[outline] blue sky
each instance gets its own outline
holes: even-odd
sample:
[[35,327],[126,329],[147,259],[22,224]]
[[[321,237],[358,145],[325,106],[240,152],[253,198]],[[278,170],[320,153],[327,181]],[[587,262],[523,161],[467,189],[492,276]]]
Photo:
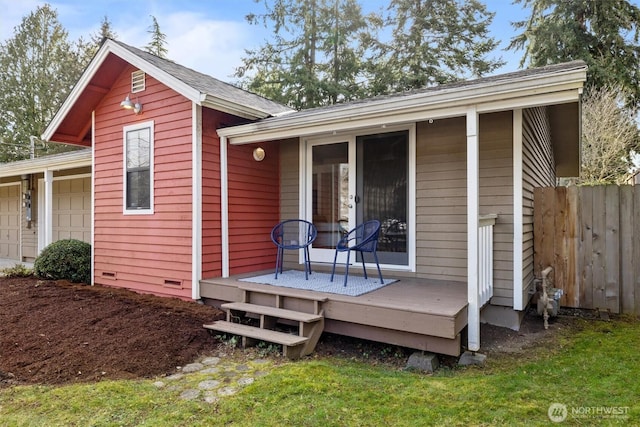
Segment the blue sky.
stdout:
[[[48,2],[58,13],[58,18],[74,40],[81,36],[86,39],[98,31],[102,18],[107,15],[120,41],[142,48],[149,42],[148,28],[151,24],[151,14],[157,18],[161,31],[167,35],[168,57],[178,63],[226,81],[234,81],[232,74],[241,61],[245,49],[258,47],[269,34],[265,28],[247,24],[244,18],[248,12],[259,13],[262,8],[252,0],[61,0]],[[516,34],[510,22],[526,18],[527,14],[520,6],[511,4],[511,0],[485,0],[488,9],[496,13],[492,26],[492,36],[501,42],[493,56],[508,62],[495,73],[516,71],[523,52],[504,51],[510,40]],[[19,25],[23,18],[45,2],[32,0],[0,0],[0,41],[13,37],[15,27]],[[377,10],[387,4],[387,0],[360,0],[365,11]]]

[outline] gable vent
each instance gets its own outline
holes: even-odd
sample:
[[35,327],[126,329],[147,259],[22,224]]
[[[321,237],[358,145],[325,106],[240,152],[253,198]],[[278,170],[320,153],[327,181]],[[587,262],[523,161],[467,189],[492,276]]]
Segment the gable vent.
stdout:
[[133,93],[140,92],[145,90],[145,72],[140,70],[139,70],[132,73],[131,84],[131,92]]

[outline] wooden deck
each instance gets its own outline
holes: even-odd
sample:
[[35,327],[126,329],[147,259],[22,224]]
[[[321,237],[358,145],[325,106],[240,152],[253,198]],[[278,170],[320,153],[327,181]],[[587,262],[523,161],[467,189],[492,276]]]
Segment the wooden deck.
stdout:
[[317,312],[319,303],[326,319],[323,331],[443,354],[458,356],[461,351],[461,332],[467,324],[467,288],[465,283],[402,278],[396,282],[366,294],[354,297],[335,294],[294,289],[239,281],[243,277],[261,275],[265,271],[239,277],[206,279],[201,281],[201,296],[208,304],[219,305],[225,302],[242,302],[246,291],[252,295],[252,303],[311,313]]

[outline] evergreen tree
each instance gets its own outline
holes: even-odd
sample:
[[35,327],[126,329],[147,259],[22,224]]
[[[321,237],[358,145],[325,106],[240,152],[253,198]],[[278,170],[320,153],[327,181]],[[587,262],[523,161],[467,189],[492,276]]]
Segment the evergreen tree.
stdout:
[[[86,65],[87,55],[82,42],[74,43],[69,42],[67,33],[59,22],[57,12],[46,3],[24,18],[19,26],[14,29],[14,36],[0,45],[0,73],[2,80],[0,93],[0,162],[11,161],[30,157],[30,137],[39,138],[80,76]],[[50,144],[44,148],[38,143],[37,155],[70,150],[74,147],[59,144]]]
[[489,35],[489,27],[495,14],[488,12],[485,6],[477,0],[391,0],[385,24],[392,29],[392,39],[387,43],[379,43],[375,49],[376,54],[369,65],[372,75],[370,90],[372,94],[386,93],[421,88],[454,81],[463,78],[479,77],[487,74],[504,64],[501,60],[490,59],[486,57],[499,43]]
[[514,0],[531,11],[528,19],[513,23],[514,28],[524,31],[512,39],[508,49],[524,50],[521,66],[527,65],[534,67],[580,59],[585,61],[589,67],[588,72],[587,84],[599,88],[608,86],[621,88],[626,94],[626,100],[630,106],[640,106],[640,47],[638,43],[640,19],[640,8],[628,0],[610,0],[606,1],[594,0]]
[[100,30],[96,33],[91,36],[91,41],[97,46],[99,46],[105,38],[114,39],[114,40],[118,38],[117,34],[112,28],[112,24],[107,15],[105,15],[101,22]]
[[145,50],[150,53],[162,58],[166,58],[166,55],[168,51],[166,47],[166,35],[161,32],[158,22],[155,16],[151,15],[152,21],[152,25],[149,27],[148,32],[151,36],[151,41],[145,46]]
[[247,22],[254,24],[273,25],[274,37],[256,50],[247,50],[242,66],[236,70],[236,76],[244,79],[244,86],[248,89],[297,109],[308,108],[356,99],[362,96],[362,89],[359,83],[362,78],[362,60],[366,47],[363,43],[367,39],[367,20],[356,0],[276,0],[271,4],[268,0],[264,0],[266,13],[259,15],[251,14],[247,16]]

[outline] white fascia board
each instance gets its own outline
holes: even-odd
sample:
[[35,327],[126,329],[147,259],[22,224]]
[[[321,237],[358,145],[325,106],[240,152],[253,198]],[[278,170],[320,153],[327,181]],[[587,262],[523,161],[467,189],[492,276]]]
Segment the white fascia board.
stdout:
[[226,128],[218,130],[219,136],[226,136],[231,144],[241,144],[268,140],[271,135],[280,138],[306,135],[323,132],[323,125],[334,131],[370,126],[370,122],[387,125],[415,120],[443,117],[447,114],[464,115],[468,105],[476,105],[479,112],[493,111],[520,108],[558,102],[569,102],[578,100],[586,74],[584,70],[560,75],[532,78],[515,81],[448,89],[438,92],[430,92],[396,97],[367,104],[358,104],[345,108],[337,108],[334,112],[325,110],[278,119]]
[[269,117],[269,113],[245,105],[241,105],[231,101],[218,97],[206,94],[201,94],[201,105],[208,108],[227,113],[240,117],[252,120],[263,119]]
[[88,166],[92,166],[92,155],[91,150],[83,150],[72,152],[61,155],[47,156],[34,159],[20,161],[12,163],[3,164],[0,170],[0,177],[7,177],[42,172],[46,170],[64,170]]

